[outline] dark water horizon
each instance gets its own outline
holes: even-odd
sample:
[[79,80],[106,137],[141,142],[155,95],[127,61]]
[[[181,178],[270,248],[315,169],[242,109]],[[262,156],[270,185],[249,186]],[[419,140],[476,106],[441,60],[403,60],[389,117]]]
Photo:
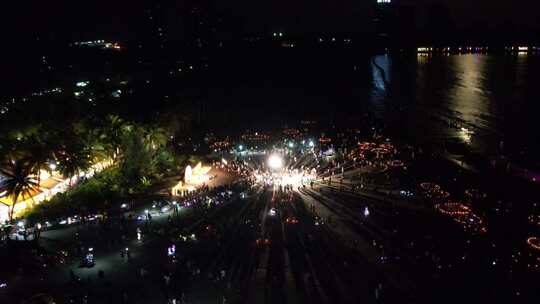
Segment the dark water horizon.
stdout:
[[343,121],[356,122],[368,113],[382,121],[393,135],[419,144],[442,145],[448,141],[455,141],[467,146],[472,150],[483,154],[492,154],[502,146],[505,153],[517,155],[534,155],[540,148],[540,130],[537,126],[539,93],[537,86],[540,70],[540,57],[533,55],[506,55],[482,54],[419,56],[415,57],[382,55],[373,56],[349,54],[343,56],[331,55],[280,54],[264,57],[257,56],[241,58],[236,64],[233,60],[219,66],[205,95],[209,110],[216,122],[227,121],[227,126],[239,126],[257,129],[266,126],[280,127],[297,122],[302,119],[314,119],[338,124]]
[[503,152],[516,153],[537,151],[540,140],[540,132],[537,126],[539,92],[536,88],[540,61],[538,56],[521,55],[513,56],[475,54],[444,56],[418,56],[414,65],[395,58],[383,57],[376,58],[386,70],[387,82],[385,87],[380,88],[380,76],[374,75],[374,90],[384,93],[371,99],[379,106],[379,111],[383,113],[396,102],[403,107],[402,125],[405,130],[410,130],[412,136],[435,143],[450,139],[455,139],[469,145],[473,149],[482,153],[492,153],[494,149],[499,149],[502,141]]

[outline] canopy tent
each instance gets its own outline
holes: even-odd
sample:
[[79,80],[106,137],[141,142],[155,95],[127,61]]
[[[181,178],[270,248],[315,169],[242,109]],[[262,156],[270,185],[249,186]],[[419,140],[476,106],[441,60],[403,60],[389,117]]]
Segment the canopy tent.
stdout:
[[[20,195],[17,199],[14,211],[16,217],[28,207],[31,207],[35,204],[51,199],[55,194],[66,191],[70,186],[70,182],[78,179],[83,176],[87,178],[92,177],[95,173],[99,172],[113,164],[112,160],[106,160],[92,165],[86,172],[81,172],[77,175],[71,178],[63,177],[60,173],[55,171],[51,172],[44,170],[40,170],[40,185],[32,190]],[[13,206],[13,196],[8,196],[0,190],[0,221],[8,219],[9,207]],[[4,178],[0,175],[0,181]]]
[[[34,197],[42,192],[42,191],[36,188],[28,191],[19,195],[17,199],[17,204],[18,204],[25,201],[30,200]],[[14,202],[13,201],[13,196],[9,195],[9,196],[4,194],[4,196],[0,197],[0,203],[9,206],[13,206]]]

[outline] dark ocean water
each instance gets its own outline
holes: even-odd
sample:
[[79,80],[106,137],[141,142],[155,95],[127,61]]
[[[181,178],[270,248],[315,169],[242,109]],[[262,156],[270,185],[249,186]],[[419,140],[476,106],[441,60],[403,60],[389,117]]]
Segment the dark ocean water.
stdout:
[[452,55],[431,57],[420,56],[413,62],[381,56],[375,59],[386,72],[388,83],[382,83],[379,71],[375,70],[373,78],[373,97],[370,101],[374,107],[378,106],[378,111],[383,113],[393,106],[402,106],[402,126],[410,136],[422,140],[436,143],[452,137],[469,145],[476,150],[488,153],[504,142],[504,147],[510,154],[525,150],[531,152],[538,148],[540,137],[540,130],[537,125],[540,94],[538,90],[540,58],[536,56]]
[[479,152],[488,153],[500,147],[502,140],[507,153],[518,153],[525,149],[530,155],[538,148],[540,141],[540,129],[537,125],[539,111],[540,57],[532,55],[490,55],[480,54],[437,56],[371,56],[352,53],[296,53],[283,51],[271,55],[247,54],[220,61],[220,65],[215,66],[210,86],[205,92],[209,112],[214,113],[216,122],[227,122],[227,126],[246,126],[255,128],[265,125],[278,127],[306,118],[312,118],[334,122],[359,120],[368,112],[378,118],[404,140],[437,145],[451,139],[460,142]]

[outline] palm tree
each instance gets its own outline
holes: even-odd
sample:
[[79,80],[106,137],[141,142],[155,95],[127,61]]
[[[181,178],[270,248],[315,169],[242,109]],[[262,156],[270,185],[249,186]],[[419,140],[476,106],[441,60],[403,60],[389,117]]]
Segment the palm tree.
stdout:
[[147,131],[146,129],[145,136],[145,142],[147,146],[148,150],[155,151],[159,148],[165,146],[168,140],[167,134],[166,133],[164,129],[157,127],[149,127]]
[[31,167],[33,172],[37,178],[37,185],[39,188],[41,181],[40,170],[43,168],[50,172],[52,170],[47,166],[46,166],[49,161],[52,154],[51,150],[42,142],[35,140],[35,144],[29,147],[27,159]]
[[[91,158],[91,163],[95,164],[99,164],[103,162],[103,161],[107,161],[111,159],[109,157],[110,155],[104,147],[100,144],[96,144],[92,146],[90,160]],[[105,169],[103,165],[102,164],[100,170],[101,170]]]
[[[1,187],[5,192],[7,197],[11,197],[12,201],[11,208],[9,212],[9,220],[12,221],[15,207],[19,200],[18,198],[31,197],[31,192],[36,190],[37,183],[33,177],[33,167],[26,161],[19,159],[7,163],[7,165],[2,169],[0,171],[5,177]],[[9,207],[11,206],[5,204]]]
[[106,124],[103,129],[100,139],[101,144],[110,154],[112,159],[116,162],[120,153],[120,148],[124,139],[124,135],[131,130],[132,126],[119,117],[115,115],[109,115],[106,120]]
[[[107,138],[100,129],[87,129],[83,134],[79,135],[82,139],[80,145],[86,147],[89,152],[90,156],[89,156],[91,164],[99,164],[105,161],[111,160],[113,158],[115,149],[107,142]],[[103,166],[99,169],[103,170],[105,168]]]
[[91,157],[89,151],[85,148],[76,150],[66,151],[60,155],[58,164],[59,172],[63,174],[64,176],[69,177],[69,185],[72,186],[72,178],[77,175],[82,171],[87,170],[91,165]]

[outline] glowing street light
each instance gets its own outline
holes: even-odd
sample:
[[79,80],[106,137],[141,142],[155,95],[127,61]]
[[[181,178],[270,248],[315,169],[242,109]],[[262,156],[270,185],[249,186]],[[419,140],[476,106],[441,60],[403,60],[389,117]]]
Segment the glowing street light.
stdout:
[[276,170],[281,169],[283,165],[283,161],[282,158],[277,155],[271,155],[268,159],[268,166],[272,169]]
[[294,147],[294,143],[293,142],[289,142],[289,145],[288,143],[289,148],[293,148]]
[[311,139],[309,142],[309,145],[310,147],[314,147],[314,143]]

